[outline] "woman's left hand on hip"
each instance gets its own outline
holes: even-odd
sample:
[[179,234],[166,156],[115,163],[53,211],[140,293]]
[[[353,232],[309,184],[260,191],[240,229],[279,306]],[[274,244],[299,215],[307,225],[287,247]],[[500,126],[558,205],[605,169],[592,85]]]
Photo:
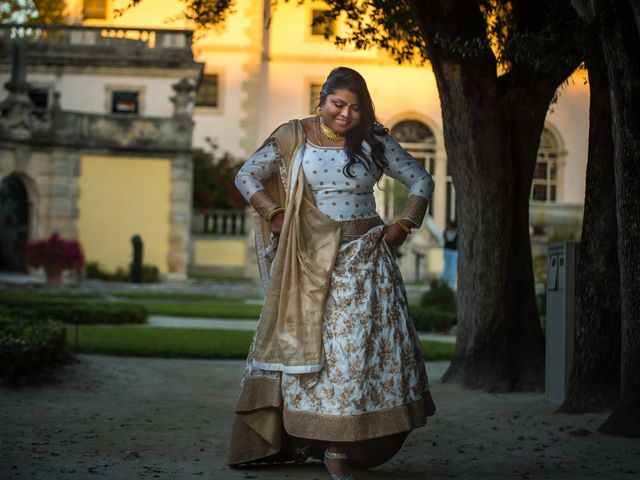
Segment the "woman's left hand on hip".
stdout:
[[397,247],[403,244],[407,237],[407,233],[401,229],[398,225],[394,224],[390,224],[385,227],[383,231],[383,238],[387,245],[391,247]]

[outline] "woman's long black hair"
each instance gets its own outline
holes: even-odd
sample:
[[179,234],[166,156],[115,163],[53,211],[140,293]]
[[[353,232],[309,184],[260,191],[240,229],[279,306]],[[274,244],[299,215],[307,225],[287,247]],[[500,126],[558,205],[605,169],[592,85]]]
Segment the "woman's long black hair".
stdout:
[[[374,106],[364,78],[355,70],[345,67],[337,67],[331,71],[322,87],[320,95],[320,107],[326,102],[328,95],[332,94],[341,89],[349,90],[357,96],[360,115],[360,119],[357,125],[346,132],[345,147],[348,161],[343,170],[345,176],[353,179],[354,175],[350,170],[352,166],[359,163],[363,165],[366,170],[373,173],[379,178],[387,164],[384,154],[384,144],[374,136],[387,134],[387,130],[376,120]],[[371,148],[370,156],[366,155],[361,145],[365,139]]]

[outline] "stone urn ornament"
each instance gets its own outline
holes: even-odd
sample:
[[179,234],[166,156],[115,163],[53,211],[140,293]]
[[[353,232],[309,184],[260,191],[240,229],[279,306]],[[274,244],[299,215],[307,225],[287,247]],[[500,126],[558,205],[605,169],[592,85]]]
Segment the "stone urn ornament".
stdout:
[[79,271],[84,267],[85,261],[85,257],[80,243],[76,240],[67,240],[63,238],[56,231],[47,239],[33,240],[26,243],[26,262],[28,266],[35,268],[43,268],[45,272],[48,285],[56,286],[62,284],[62,278],[64,270],[72,270]]

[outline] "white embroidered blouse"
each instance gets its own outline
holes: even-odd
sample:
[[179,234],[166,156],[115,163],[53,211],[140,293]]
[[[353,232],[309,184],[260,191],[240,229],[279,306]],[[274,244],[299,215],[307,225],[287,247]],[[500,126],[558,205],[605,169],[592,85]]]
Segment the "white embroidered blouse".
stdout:
[[[302,164],[305,178],[312,190],[319,210],[334,220],[343,221],[369,218],[377,216],[373,190],[378,176],[368,170],[361,164],[356,164],[349,169],[353,177],[345,176],[343,169],[348,162],[346,151],[342,148],[323,147],[312,144],[307,140],[304,148]],[[377,137],[383,142],[385,157],[388,164],[383,173],[402,182],[409,190],[409,196],[405,210],[401,218],[409,220],[417,226],[421,225],[427,206],[433,192],[434,186],[432,175],[389,135]],[[271,176],[279,173],[275,148],[272,143],[266,143],[249,158],[238,173],[235,182],[236,186],[248,202],[256,193],[264,190],[263,182]]]

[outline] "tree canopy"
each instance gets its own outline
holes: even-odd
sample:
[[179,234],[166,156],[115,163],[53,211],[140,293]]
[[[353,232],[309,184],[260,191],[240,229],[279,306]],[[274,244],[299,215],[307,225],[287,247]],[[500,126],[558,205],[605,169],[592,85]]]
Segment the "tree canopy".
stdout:
[[8,0],[0,4],[0,23],[31,23],[60,24],[66,22],[67,17],[64,0]]

